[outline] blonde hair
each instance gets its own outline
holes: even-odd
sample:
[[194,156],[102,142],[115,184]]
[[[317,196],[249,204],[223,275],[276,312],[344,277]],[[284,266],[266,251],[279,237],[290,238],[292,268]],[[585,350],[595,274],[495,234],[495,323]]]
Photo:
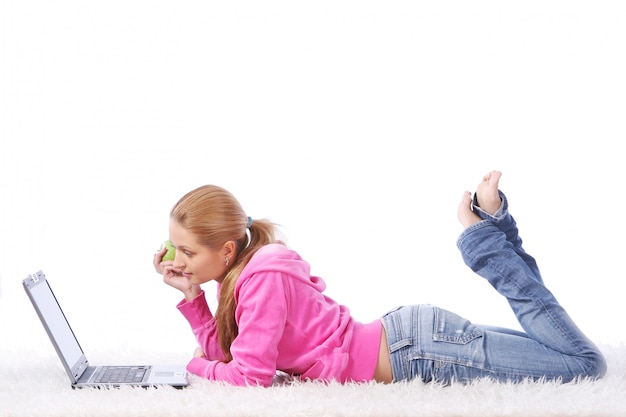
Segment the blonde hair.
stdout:
[[[191,191],[182,197],[171,210],[170,217],[195,236],[199,243],[212,249],[218,249],[225,243],[229,241],[235,241],[237,249],[237,255],[235,261],[229,265],[226,275],[221,284],[218,307],[215,316],[217,321],[218,337],[221,347],[228,361],[232,360],[230,349],[231,344],[238,334],[238,328],[235,318],[236,303],[234,297],[234,292],[237,281],[243,269],[255,252],[264,245],[276,242],[276,226],[269,221],[260,219],[251,221],[233,195],[223,188],[213,185],[205,185]],[[250,239],[249,243],[246,229],[250,229]]]

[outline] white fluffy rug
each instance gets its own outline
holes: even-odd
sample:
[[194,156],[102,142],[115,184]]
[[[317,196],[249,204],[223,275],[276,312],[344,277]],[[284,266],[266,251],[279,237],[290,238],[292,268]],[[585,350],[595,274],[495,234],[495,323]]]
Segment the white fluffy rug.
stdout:
[[[626,416],[626,347],[622,345],[601,346],[609,361],[609,372],[602,381],[565,384],[548,383],[502,384],[481,381],[469,386],[442,387],[418,382],[391,384],[328,384],[279,381],[271,388],[237,388],[193,378],[188,388],[179,391],[171,388],[147,389],[77,390],[71,389],[66,375],[52,349],[35,349],[28,351],[0,350],[0,416],[186,416],[404,416]],[[119,364],[130,364],[129,360],[151,360],[155,363],[171,363],[181,358],[167,358],[162,355],[125,352],[99,352],[97,365],[108,359]]]

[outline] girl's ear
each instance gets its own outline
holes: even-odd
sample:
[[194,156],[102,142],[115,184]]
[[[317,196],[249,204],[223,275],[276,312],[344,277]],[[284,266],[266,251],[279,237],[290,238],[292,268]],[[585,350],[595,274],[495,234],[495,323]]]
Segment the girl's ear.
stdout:
[[222,256],[227,257],[233,261],[234,261],[235,258],[237,254],[236,247],[236,243],[233,241],[229,241],[225,242],[222,248]]

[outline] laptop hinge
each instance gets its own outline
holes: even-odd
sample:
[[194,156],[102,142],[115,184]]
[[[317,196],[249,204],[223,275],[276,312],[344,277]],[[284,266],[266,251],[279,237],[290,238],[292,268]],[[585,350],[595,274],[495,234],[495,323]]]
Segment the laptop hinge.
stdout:
[[84,355],[79,359],[79,360],[74,366],[72,369],[73,378],[77,381],[80,379],[85,371],[89,366],[89,365],[88,361]]

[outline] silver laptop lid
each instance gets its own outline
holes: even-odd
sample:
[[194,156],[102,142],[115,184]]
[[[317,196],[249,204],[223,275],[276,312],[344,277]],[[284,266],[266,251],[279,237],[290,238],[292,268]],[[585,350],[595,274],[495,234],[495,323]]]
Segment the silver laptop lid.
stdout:
[[46,331],[72,382],[75,383],[88,366],[88,362],[47,280],[43,272],[40,271],[31,275],[23,280],[23,285]]

